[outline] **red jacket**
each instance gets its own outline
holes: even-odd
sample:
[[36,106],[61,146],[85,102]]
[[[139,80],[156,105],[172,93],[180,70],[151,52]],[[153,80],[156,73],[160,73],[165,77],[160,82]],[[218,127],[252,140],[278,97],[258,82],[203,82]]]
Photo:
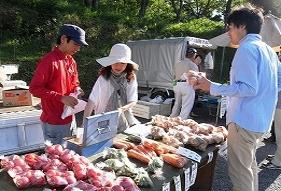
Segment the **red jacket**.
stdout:
[[64,119],[61,119],[61,115],[63,111],[64,104],[60,100],[63,95],[68,95],[73,92],[79,85],[77,66],[75,61],[72,56],[63,54],[57,47],[52,51],[43,56],[37,65],[37,67],[29,87],[31,93],[36,97],[41,98],[42,110],[41,120],[44,122],[55,125],[62,125],[70,123],[72,120],[72,115]]

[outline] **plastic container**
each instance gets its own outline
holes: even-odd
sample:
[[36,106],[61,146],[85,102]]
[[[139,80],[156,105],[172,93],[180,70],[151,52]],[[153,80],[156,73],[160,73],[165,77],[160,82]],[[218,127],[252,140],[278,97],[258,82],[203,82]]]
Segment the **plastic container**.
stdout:
[[33,110],[31,111],[24,111],[4,113],[0,114],[0,155],[5,155],[25,152],[39,149],[45,147],[44,140],[43,131],[41,125],[40,117],[42,110]]

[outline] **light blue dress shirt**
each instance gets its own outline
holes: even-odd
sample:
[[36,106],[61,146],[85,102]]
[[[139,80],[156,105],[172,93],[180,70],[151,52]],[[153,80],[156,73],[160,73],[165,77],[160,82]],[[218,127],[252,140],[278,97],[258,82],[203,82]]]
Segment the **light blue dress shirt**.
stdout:
[[273,118],[273,114],[275,110],[277,101],[278,85],[279,87],[278,81],[281,82],[281,65],[276,54],[271,47],[261,41],[261,36],[257,34],[248,34],[240,41],[240,45],[235,54],[230,71],[230,85],[224,85],[212,82],[210,88],[210,94],[215,96],[219,95],[228,96],[229,100],[227,108],[226,121],[227,124],[233,122],[237,124],[241,127],[249,131],[263,133],[268,131],[271,126]]

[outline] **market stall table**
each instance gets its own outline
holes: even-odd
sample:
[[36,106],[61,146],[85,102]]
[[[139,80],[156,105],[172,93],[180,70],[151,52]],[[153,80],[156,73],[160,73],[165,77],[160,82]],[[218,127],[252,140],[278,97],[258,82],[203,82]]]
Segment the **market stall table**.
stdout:
[[[194,191],[206,191],[211,190],[216,160],[219,148],[222,146],[220,145],[210,145],[205,152],[197,151],[198,154],[202,157],[201,161],[198,165],[198,169],[195,182],[190,188],[189,190]],[[192,172],[192,167],[196,162],[188,161],[184,168],[180,169],[175,168],[165,163],[164,162],[163,172],[162,176],[150,175],[153,182],[153,187],[143,188],[145,187],[139,187],[143,191],[149,191],[156,190],[154,191],[164,190],[162,185],[170,184],[170,190],[175,190],[174,177],[178,177],[181,181],[181,190],[185,190],[185,172],[188,168]],[[0,191],[14,191],[18,189],[13,182],[11,177],[7,173],[0,169]],[[100,160],[100,154],[98,154],[88,158],[94,163],[98,160]],[[45,189],[42,187],[38,188],[34,187],[32,188],[24,189],[27,191],[37,191]],[[135,163],[139,166],[143,166],[138,161],[130,160]],[[125,135],[121,135],[122,138]]]

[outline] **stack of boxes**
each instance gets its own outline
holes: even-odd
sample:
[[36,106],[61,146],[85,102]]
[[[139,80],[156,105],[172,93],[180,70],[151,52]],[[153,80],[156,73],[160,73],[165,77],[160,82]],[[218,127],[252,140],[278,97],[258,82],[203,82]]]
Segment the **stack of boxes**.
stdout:
[[1,65],[0,68],[0,98],[3,102],[3,106],[7,107],[12,106],[27,106],[32,105],[32,97],[29,91],[29,88],[25,82],[21,80],[10,80],[11,75],[15,73],[18,73],[18,66],[16,65]]

